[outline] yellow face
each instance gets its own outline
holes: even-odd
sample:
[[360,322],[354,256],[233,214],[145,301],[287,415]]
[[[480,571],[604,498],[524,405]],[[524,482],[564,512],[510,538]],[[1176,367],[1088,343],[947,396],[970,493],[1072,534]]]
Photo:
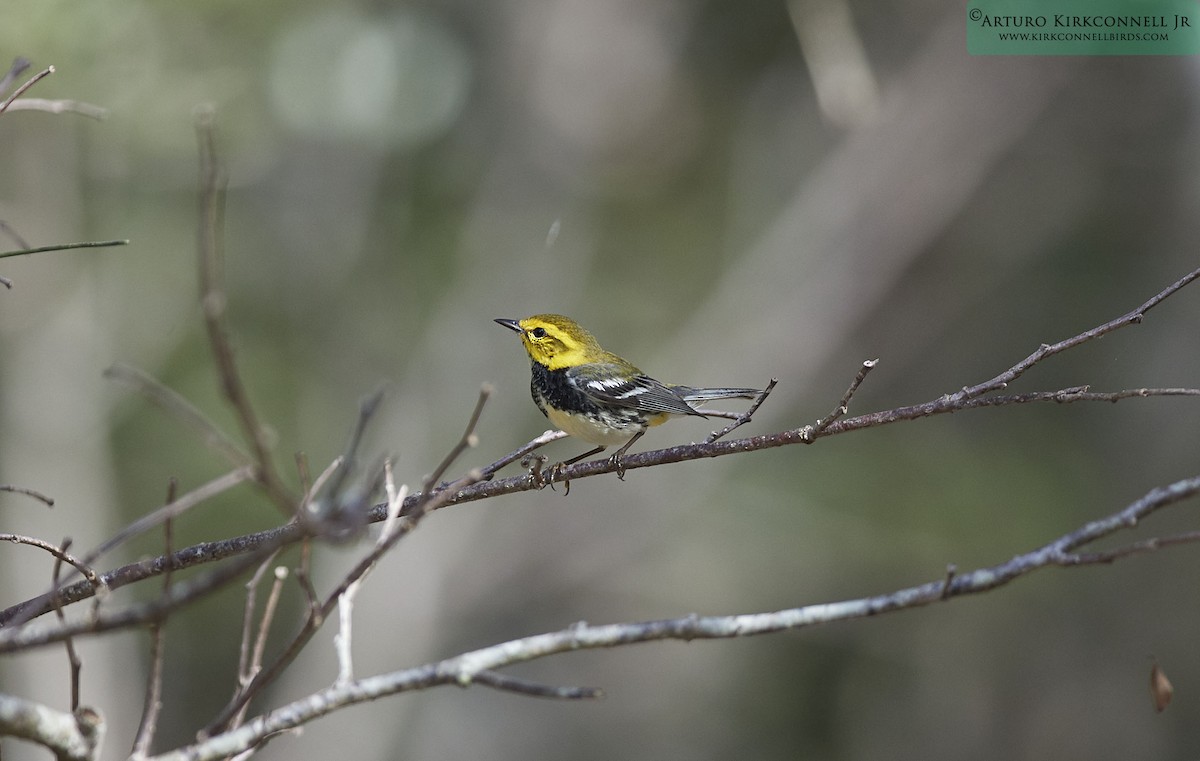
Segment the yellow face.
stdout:
[[564,316],[552,314],[539,314],[518,321],[522,342],[530,358],[552,370],[598,360],[598,356],[604,353],[593,336],[571,319]]

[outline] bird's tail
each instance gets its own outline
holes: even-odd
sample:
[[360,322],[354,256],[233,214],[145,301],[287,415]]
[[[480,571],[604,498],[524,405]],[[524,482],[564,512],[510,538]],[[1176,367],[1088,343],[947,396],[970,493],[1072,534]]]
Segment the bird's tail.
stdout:
[[763,392],[759,389],[722,387],[714,388],[695,388],[684,386],[672,386],[673,390],[686,401],[691,402],[736,398],[755,399]]

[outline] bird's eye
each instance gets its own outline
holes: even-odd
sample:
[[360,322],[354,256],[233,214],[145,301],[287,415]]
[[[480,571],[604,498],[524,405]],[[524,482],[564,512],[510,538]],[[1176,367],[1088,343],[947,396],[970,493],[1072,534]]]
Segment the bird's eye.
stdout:
[[538,327],[530,331],[532,336],[535,338],[544,338],[546,335],[546,331],[543,327]]

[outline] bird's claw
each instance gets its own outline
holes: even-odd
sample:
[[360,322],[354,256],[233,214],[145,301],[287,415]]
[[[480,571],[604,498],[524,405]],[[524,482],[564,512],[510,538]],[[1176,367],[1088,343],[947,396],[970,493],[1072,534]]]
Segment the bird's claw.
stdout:
[[567,462],[560,462],[551,467],[547,482],[554,491],[554,482],[560,480],[564,485],[564,496],[569,495],[570,487],[570,480],[562,477],[569,466]]
[[616,469],[618,479],[624,481],[626,470],[622,454],[619,452],[612,455],[608,458],[609,464]]

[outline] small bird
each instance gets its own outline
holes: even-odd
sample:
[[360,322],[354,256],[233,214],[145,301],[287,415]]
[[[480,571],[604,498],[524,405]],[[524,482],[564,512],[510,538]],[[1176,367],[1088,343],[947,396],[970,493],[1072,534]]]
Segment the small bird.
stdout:
[[495,322],[518,333],[530,358],[532,371],[531,391],[534,402],[551,423],[568,434],[598,446],[594,449],[555,466],[555,471],[620,444],[620,449],[609,458],[623,479],[622,457],[649,427],[659,425],[671,417],[683,415],[707,417],[690,403],[729,398],[755,399],[763,392],[750,388],[697,388],[663,383],[651,377],[628,361],[602,348],[594,336],[570,318],[555,314],[539,314],[519,320],[498,318]]

